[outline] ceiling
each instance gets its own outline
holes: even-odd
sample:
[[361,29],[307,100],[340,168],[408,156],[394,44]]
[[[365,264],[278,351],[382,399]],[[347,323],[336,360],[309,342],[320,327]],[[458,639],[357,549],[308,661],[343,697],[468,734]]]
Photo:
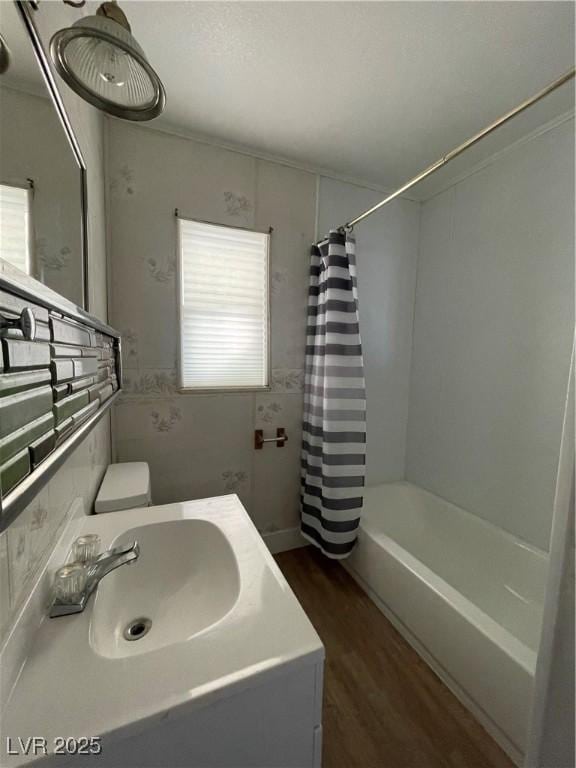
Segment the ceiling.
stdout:
[[[566,2],[185,2],[156,0],[124,4],[135,34],[166,85],[168,103],[165,114],[155,123],[277,156],[314,168],[322,168],[392,189],[512,107],[569,69],[574,60],[574,4]],[[474,161],[571,107],[574,93],[570,84],[484,143],[482,149],[471,152],[467,161]]]
[[[443,2],[228,2],[160,0],[121,0],[135,35],[163,80],[167,93],[167,111],[151,125],[210,139],[388,189],[395,188],[481,128],[570,68],[574,62],[574,4],[570,2],[477,1]],[[549,120],[574,107],[572,83],[553,94],[472,149],[413,193],[417,197],[429,196],[441,184]],[[1,28],[14,45],[22,36],[21,24],[2,1]],[[29,80],[37,69],[29,56],[10,72],[16,79]],[[74,17],[95,12],[98,3],[91,0]],[[47,3],[49,12],[63,11],[67,6]]]

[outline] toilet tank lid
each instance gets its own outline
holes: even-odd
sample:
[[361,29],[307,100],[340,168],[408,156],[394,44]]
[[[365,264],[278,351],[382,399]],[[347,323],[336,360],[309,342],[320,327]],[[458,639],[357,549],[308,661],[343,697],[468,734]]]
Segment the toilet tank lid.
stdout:
[[108,512],[148,505],[150,501],[150,478],[149,467],[146,462],[128,462],[109,465],[107,469],[94,505],[95,513]]

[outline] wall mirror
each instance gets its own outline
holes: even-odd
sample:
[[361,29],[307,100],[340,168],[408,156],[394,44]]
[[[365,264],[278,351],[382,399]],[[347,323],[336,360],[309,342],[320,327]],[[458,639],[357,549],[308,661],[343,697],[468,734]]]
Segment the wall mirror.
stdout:
[[0,258],[41,282],[78,306],[87,310],[86,168],[82,154],[56,87],[51,70],[35,26],[33,5],[26,2],[2,2],[0,10],[0,31],[10,51],[10,66],[0,79]]

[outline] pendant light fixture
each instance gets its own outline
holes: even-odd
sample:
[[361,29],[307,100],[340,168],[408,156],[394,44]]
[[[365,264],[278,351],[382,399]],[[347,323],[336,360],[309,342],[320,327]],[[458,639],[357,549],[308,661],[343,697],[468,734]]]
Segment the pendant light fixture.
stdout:
[[68,85],[81,97],[98,108],[115,116],[129,120],[142,121],[153,119],[165,109],[165,91],[160,79],[149,63],[142,49],[132,35],[126,16],[114,1],[102,3],[95,14],[78,20],[71,27],[60,30],[51,38],[50,53],[57,71]]

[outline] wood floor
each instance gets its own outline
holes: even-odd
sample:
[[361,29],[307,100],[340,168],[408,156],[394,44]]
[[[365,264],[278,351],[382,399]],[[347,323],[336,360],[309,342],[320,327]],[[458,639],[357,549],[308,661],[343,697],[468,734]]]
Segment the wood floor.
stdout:
[[326,559],[310,546],[276,555],[276,560],[324,643],[326,652],[323,730],[323,768],[512,768],[513,763],[406,642],[342,567],[336,562]]

